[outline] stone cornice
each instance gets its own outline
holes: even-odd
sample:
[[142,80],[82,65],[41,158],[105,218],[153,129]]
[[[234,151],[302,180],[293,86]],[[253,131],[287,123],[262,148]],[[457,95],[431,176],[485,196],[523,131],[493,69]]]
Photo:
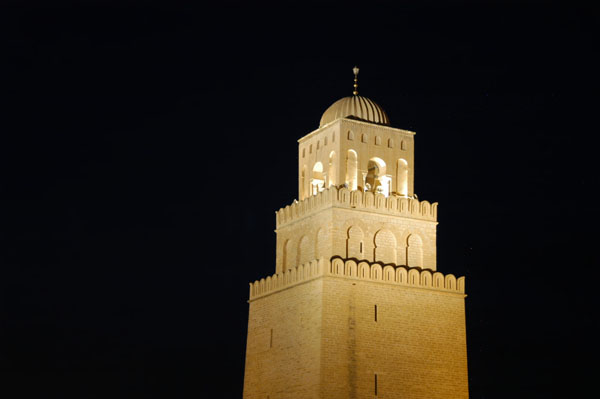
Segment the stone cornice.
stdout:
[[339,118],[311,132],[299,139],[298,138],[298,143],[301,143],[325,129],[333,125],[342,121],[348,123],[355,124],[361,126],[365,126],[371,128],[375,128],[390,131],[396,133],[402,133],[411,135],[415,135],[416,133],[412,131],[396,128],[390,126],[380,125],[353,119],[345,118]]
[[334,258],[330,261],[321,258],[277,274],[261,279],[249,284],[249,302],[298,285],[303,284],[321,277],[329,276],[362,281],[366,281],[421,290],[433,291],[444,294],[456,295],[465,298],[465,277],[456,278],[453,274],[445,274],[428,270],[391,265],[384,265],[363,261],[358,262],[352,259]]

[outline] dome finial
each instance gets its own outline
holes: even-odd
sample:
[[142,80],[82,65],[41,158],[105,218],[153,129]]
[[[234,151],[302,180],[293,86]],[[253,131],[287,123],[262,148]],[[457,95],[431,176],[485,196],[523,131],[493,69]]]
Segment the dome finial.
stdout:
[[353,95],[358,95],[358,77],[359,69],[356,65],[353,69],[354,77],[354,88]]

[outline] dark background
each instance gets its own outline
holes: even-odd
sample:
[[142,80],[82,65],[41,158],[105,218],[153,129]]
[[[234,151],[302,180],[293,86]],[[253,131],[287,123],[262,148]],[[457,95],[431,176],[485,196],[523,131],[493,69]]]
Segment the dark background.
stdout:
[[12,398],[241,398],[247,321],[248,282],[275,272],[275,211],[297,197],[297,139],[317,128],[322,113],[334,101],[352,93],[352,66],[361,67],[359,91],[385,108],[394,127],[416,131],[415,189],[421,199],[439,201],[438,270],[467,277],[467,332],[471,398],[559,398],[587,396],[597,383],[598,201],[593,192],[598,185],[596,155],[598,78],[596,27],[599,14],[590,7],[571,2],[424,2],[309,3],[224,3],[220,7],[182,4],[100,3],[5,3],[0,11],[1,47],[0,295],[1,315],[0,345],[1,397]]

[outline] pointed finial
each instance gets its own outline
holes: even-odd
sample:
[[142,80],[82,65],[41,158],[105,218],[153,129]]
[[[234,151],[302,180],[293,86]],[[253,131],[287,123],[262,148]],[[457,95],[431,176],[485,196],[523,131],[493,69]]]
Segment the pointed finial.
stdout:
[[353,95],[358,95],[358,77],[359,69],[356,65],[353,69],[354,77],[354,88]]

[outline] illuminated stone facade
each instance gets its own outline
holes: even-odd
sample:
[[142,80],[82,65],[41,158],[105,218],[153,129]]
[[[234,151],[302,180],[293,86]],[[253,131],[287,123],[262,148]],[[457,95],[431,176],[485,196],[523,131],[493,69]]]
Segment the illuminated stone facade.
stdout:
[[374,398],[433,399],[468,398],[466,338],[464,302],[466,280],[437,272],[436,257],[437,204],[418,200],[414,194],[414,133],[389,127],[386,113],[370,100],[356,95],[338,101],[324,113],[320,127],[299,140],[299,200],[276,212],[276,274],[250,284],[249,317],[244,388],[244,399],[319,398],[323,399]]

